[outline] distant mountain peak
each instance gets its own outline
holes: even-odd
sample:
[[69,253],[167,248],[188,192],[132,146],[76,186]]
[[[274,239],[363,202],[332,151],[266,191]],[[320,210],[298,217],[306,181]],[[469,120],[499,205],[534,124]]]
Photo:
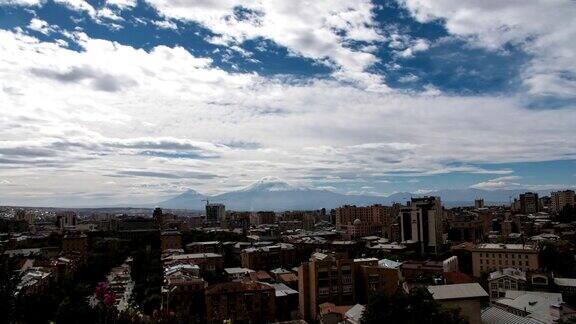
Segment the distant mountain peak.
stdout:
[[283,191],[290,191],[305,190],[309,190],[309,188],[303,186],[299,186],[293,185],[276,177],[268,176],[264,177],[239,191],[246,192],[260,192]]
[[181,196],[185,196],[189,197],[198,196],[204,197],[205,195],[193,189],[189,188],[181,194],[179,195]]

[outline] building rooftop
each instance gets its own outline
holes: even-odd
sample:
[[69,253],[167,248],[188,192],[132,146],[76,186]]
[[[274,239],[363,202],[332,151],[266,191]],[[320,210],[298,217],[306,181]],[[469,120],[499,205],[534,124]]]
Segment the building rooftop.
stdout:
[[489,280],[494,280],[502,277],[507,276],[520,280],[526,281],[526,274],[525,272],[515,268],[504,268],[504,269],[496,271],[490,273],[489,278]]
[[272,284],[269,284],[274,287],[276,291],[275,292],[276,297],[280,297],[292,295],[297,295],[298,293],[299,292],[295,290],[282,283],[276,283]]
[[189,246],[193,246],[210,245],[216,245],[220,243],[219,241],[205,241],[201,242],[194,242],[186,244],[187,248]]
[[447,285],[429,286],[427,287],[429,291],[433,296],[435,300],[465,299],[472,298],[477,298],[488,297],[487,292],[477,283],[468,283],[464,284],[457,284]]
[[173,260],[181,260],[191,259],[212,258],[218,258],[222,257],[222,255],[213,253],[196,253],[194,254],[188,254],[172,255],[167,257],[166,259]]
[[497,299],[494,304],[512,308],[520,311],[524,311],[528,313],[528,317],[532,318],[544,323],[553,323],[554,319],[550,313],[550,306],[561,305],[563,302],[561,293],[553,293],[530,291],[516,291],[508,290],[504,298]]
[[224,270],[227,274],[231,275],[236,274],[247,274],[253,272],[254,272],[254,270],[246,268],[236,267],[232,267],[234,268],[225,268]]
[[395,261],[387,259],[381,259],[383,260],[379,260],[378,265],[381,267],[386,268],[390,268],[395,269],[399,268],[402,263],[400,262]]
[[508,244],[488,243],[484,243],[482,244],[478,244],[476,247],[477,251],[479,249],[491,249],[500,250],[504,249],[509,250],[517,250],[532,251],[536,251],[536,249],[533,245],[519,244]]
[[481,319],[483,324],[542,324],[542,322],[535,320],[531,318],[524,317],[510,313],[505,310],[498,307],[491,306],[481,311]]
[[554,281],[555,284],[559,286],[566,287],[576,287],[576,278],[555,278]]
[[360,323],[363,312],[364,312],[365,306],[364,306],[360,304],[356,304],[345,313],[345,317],[347,321],[356,324],[356,323]]

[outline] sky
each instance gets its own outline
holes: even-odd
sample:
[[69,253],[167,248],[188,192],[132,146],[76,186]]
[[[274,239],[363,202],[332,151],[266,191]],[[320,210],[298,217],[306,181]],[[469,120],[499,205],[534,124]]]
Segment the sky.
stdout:
[[265,177],[276,177],[289,183],[353,194],[388,195],[397,192],[422,192],[438,189],[512,189],[545,190],[576,186],[576,4],[573,0],[398,0],[380,1],[358,0],[245,0],[0,0],[0,204],[39,205],[101,205],[153,203],[191,188],[207,195],[239,189]]

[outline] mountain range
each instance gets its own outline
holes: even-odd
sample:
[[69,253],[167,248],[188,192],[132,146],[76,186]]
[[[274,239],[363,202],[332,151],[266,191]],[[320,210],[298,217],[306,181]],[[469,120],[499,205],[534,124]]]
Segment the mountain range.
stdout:
[[[295,186],[275,178],[264,178],[251,185],[242,189],[212,196],[204,195],[191,189],[173,198],[155,204],[160,207],[174,209],[204,210],[206,199],[212,203],[223,203],[227,210],[246,211],[252,211],[271,210],[275,211],[294,210],[311,210],[324,208],[331,209],[347,204],[360,206],[378,203],[388,205],[395,202],[404,203],[412,197],[424,196],[423,195],[405,192],[384,196],[343,194],[324,189],[299,186]],[[468,188],[466,189],[452,189],[432,191],[426,193],[425,195],[440,196],[445,207],[466,206],[473,205],[476,198],[484,198],[486,205],[497,205],[508,204],[511,199],[528,190],[485,190]],[[539,194],[550,194],[544,191]]]

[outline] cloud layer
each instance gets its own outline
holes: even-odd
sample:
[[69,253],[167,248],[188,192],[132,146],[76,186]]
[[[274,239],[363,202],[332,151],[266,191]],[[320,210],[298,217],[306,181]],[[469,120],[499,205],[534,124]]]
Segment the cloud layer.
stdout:
[[[34,17],[27,25],[30,32],[20,28],[0,31],[0,80],[0,102],[0,193],[9,203],[53,202],[85,204],[156,201],[190,187],[212,194],[244,186],[264,176],[275,176],[297,183],[311,183],[341,191],[373,189],[376,183],[381,193],[396,191],[392,184],[400,177],[417,185],[417,178],[448,174],[471,174],[497,178],[462,185],[485,189],[494,189],[517,184],[514,171],[496,164],[575,159],[576,112],[570,102],[560,110],[525,108],[527,95],[568,99],[573,95],[574,49],[562,37],[571,37],[574,27],[563,33],[549,22],[530,26],[531,13],[544,15],[545,20],[566,19],[570,8],[556,18],[545,3],[539,13],[534,4],[514,13],[509,5],[491,6],[472,1],[452,2],[403,1],[403,5],[421,22],[443,18],[452,37],[464,37],[471,45],[504,52],[508,43],[520,44],[533,58],[523,72],[522,84],[529,90],[505,95],[445,94],[431,86],[423,90],[396,90],[387,85],[385,75],[372,70],[373,64],[385,64],[375,49],[383,44],[394,47],[394,58],[411,59],[438,45],[420,38],[393,36],[373,14],[377,5],[370,2],[316,1],[303,5],[295,1],[192,1],[148,0],[166,22],[198,23],[213,34],[206,40],[239,53],[246,41],[265,39],[287,49],[290,55],[307,58],[331,68],[329,77],[299,77],[247,71],[237,72],[218,67],[213,58],[179,45],[156,45],[147,49],[90,35],[85,30],[70,30]],[[95,8],[81,0],[61,2],[97,22],[106,7],[116,16],[130,11],[136,4],[130,1],[108,1],[104,8]],[[408,74],[405,83],[415,82],[419,77]],[[7,2],[12,5],[43,5],[39,3]],[[557,49],[557,53],[544,49],[546,44]]]

